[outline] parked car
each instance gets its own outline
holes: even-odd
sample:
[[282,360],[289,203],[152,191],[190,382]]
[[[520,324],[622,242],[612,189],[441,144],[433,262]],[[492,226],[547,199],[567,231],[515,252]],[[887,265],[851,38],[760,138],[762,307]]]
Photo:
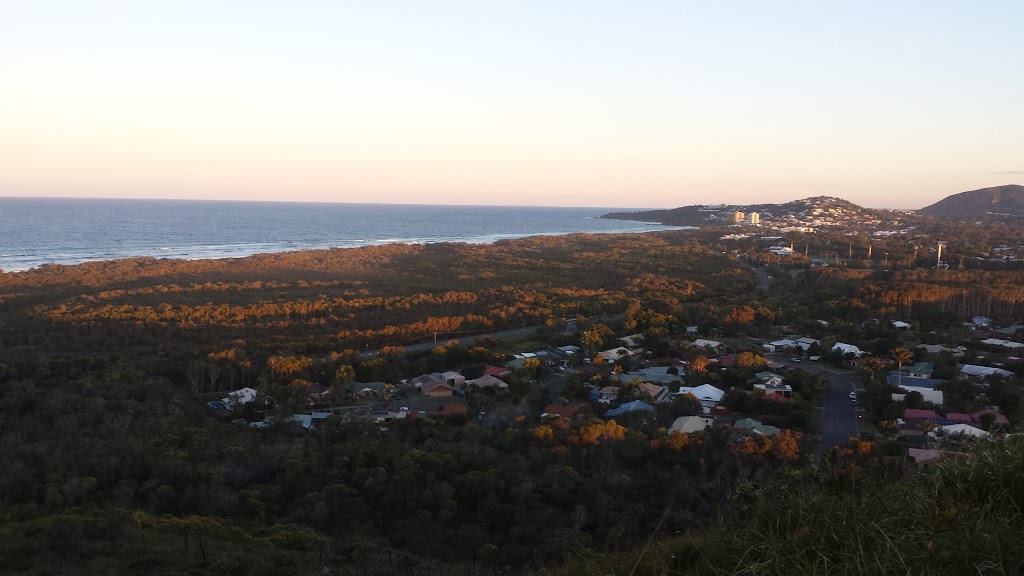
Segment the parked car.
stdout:
[[792,357],[791,360],[791,362],[796,363],[801,363],[801,358],[797,357]]
[[856,406],[857,404],[857,400],[855,399],[851,399],[850,404],[852,406]]
[[855,391],[853,391],[849,393],[849,398],[852,400],[856,400],[857,396]]

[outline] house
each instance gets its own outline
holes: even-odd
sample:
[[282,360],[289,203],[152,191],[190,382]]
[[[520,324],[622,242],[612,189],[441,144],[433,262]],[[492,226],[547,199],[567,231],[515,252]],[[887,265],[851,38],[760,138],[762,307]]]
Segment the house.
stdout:
[[950,420],[956,423],[969,424],[973,423],[974,420],[970,414],[950,412],[946,414],[946,419]]
[[911,329],[912,325],[906,322],[902,321],[892,321],[891,323],[894,328],[900,330]]
[[862,351],[856,346],[851,344],[837,342],[832,348],[833,351],[838,351],[845,356],[852,353],[856,357],[861,357],[866,353]]
[[782,384],[770,384],[758,383],[754,385],[755,390],[760,390],[764,391],[765,397],[779,397],[789,399],[792,395],[792,389],[790,385]]
[[983,379],[990,376],[996,375],[1009,378],[1014,374],[1009,371],[997,368],[981,366],[969,364],[960,365],[960,371],[961,375],[971,378],[979,379]]
[[644,338],[643,334],[634,334],[627,336],[617,338],[617,342],[619,342],[630,351],[635,351],[643,348]]
[[677,432],[686,434],[703,431],[705,429],[713,426],[714,420],[711,418],[696,416],[686,416],[682,417],[677,417],[667,432],[669,436]]
[[687,326],[686,329],[686,333],[694,335],[698,334],[699,330],[698,326],[694,325],[695,326]]
[[1018,350],[1024,348],[1024,344],[1012,341],[993,338],[990,338],[979,341],[981,343],[989,346],[1005,348],[1011,350]]
[[1007,327],[996,329],[995,328],[994,332],[1008,337],[1012,337],[1016,335],[1017,332],[1024,330],[1024,325],[1015,325]]
[[964,351],[939,344],[931,345],[925,344],[921,344],[916,347],[922,349],[931,354],[939,354],[945,352],[951,352],[955,356],[964,356]]
[[448,386],[455,389],[465,388],[465,377],[460,373],[452,371],[448,371],[440,374],[440,379]]
[[568,346],[563,346],[556,348],[566,354],[571,356],[579,354],[582,350],[580,347],[572,345],[566,345]]
[[[678,374],[673,374],[669,371],[671,367],[667,366],[652,367],[636,370],[622,374],[616,374],[614,377],[620,382],[631,382],[635,380],[660,385],[668,385],[679,381],[683,378]],[[677,367],[676,372],[683,372],[683,369]]]
[[761,385],[782,385],[784,381],[783,377],[774,373],[766,371],[762,371],[754,374],[754,378],[758,380]]
[[699,348],[710,348],[714,354],[724,354],[728,351],[726,345],[718,341],[703,339],[694,340],[693,346]]
[[689,394],[695,397],[701,404],[704,408],[704,412],[708,413],[719,405],[724,397],[725,392],[709,384],[704,384],[697,387],[679,387],[678,395]]
[[796,339],[797,346],[801,348],[806,352],[814,345],[816,344],[820,346],[820,342],[819,340],[807,337],[801,337]]
[[388,384],[381,382],[371,382],[367,383],[353,382],[347,386],[347,390],[357,396],[365,398],[372,397],[377,397],[383,395],[388,386]]
[[611,402],[617,400],[620,392],[622,388],[615,386],[608,386],[600,389],[598,395],[598,400],[604,402]]
[[257,396],[257,390],[247,387],[227,393],[229,394],[225,397],[221,401],[227,410],[232,410],[250,402]]
[[610,410],[603,415],[607,418],[610,417],[615,417],[625,413],[634,412],[654,411],[655,410],[654,406],[639,400],[633,400],[635,401],[628,402],[614,409]]
[[433,397],[448,397],[454,395],[454,388],[443,381],[434,375],[423,375],[412,380],[416,387],[423,395]]
[[904,410],[903,420],[908,422],[921,421],[932,421],[930,422],[945,424],[945,418],[941,417],[938,413],[933,410],[917,409],[908,408]]
[[1007,417],[991,407],[987,407],[971,414],[971,417],[974,423],[981,424],[985,415],[988,414],[993,414],[995,418],[993,421],[994,424],[1003,425],[1010,425]]
[[932,363],[924,362],[919,362],[909,366],[903,367],[902,371],[904,377],[920,379],[930,379],[934,368]]
[[787,348],[797,348],[797,341],[790,339],[781,339],[762,345],[766,352],[770,352],[774,353],[778,352],[782,352]]
[[935,389],[935,385],[943,382],[942,380],[924,379],[904,379],[901,385],[897,383],[897,377],[890,375],[887,381],[890,385],[899,388],[903,394],[897,393],[892,395],[893,401],[900,401],[904,399],[906,394],[916,392],[920,394],[924,400],[933,404],[942,406],[944,403],[944,394],[942,390]]
[[663,402],[670,394],[670,389],[666,386],[644,382],[639,385],[643,391],[648,394],[655,403]]
[[782,431],[781,429],[773,426],[762,424],[761,422],[748,418],[737,420],[734,424],[735,427],[745,429],[759,435],[770,436],[777,434]]
[[992,324],[992,320],[989,318],[981,316],[974,316],[970,322],[970,324],[976,327],[990,327]]
[[603,351],[597,354],[595,359],[595,363],[613,364],[621,358],[635,355],[627,348],[622,346]]
[[467,387],[471,387],[475,386],[482,389],[486,388],[499,389],[503,390],[508,388],[508,384],[502,380],[489,374],[485,374],[479,378],[471,380],[466,380]]
[[540,418],[558,418],[566,420],[571,420],[575,415],[579,407],[577,406],[562,406],[550,404],[543,411]]
[[989,436],[988,432],[967,424],[954,424],[937,427],[928,434],[933,438],[947,436],[945,437],[960,435],[971,437],[984,437]]
[[819,340],[807,337],[800,337],[798,338],[785,338],[763,345],[766,351],[773,352],[781,352],[788,348],[798,348],[805,352],[809,351],[812,346],[816,344],[820,344]]
[[507,380],[511,375],[511,371],[507,368],[488,365],[484,369],[483,374],[499,379],[503,380]]

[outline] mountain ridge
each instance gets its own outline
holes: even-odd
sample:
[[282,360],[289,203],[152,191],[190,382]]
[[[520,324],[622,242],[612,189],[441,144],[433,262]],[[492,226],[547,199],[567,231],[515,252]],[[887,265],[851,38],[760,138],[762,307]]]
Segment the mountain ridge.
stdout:
[[948,196],[937,202],[918,210],[917,213],[947,220],[977,220],[1024,219],[1024,185],[1009,184],[958,193]]

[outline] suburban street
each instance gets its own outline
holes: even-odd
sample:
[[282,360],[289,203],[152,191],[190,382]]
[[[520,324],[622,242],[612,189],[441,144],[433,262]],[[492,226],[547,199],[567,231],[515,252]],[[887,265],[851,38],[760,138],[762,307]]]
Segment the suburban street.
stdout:
[[855,386],[849,374],[836,371],[832,369],[824,369],[829,378],[830,388],[826,394],[821,433],[821,454],[832,448],[846,443],[849,438],[858,435],[857,407],[850,404],[849,393],[855,390]]
[[859,432],[857,408],[850,404],[849,393],[855,390],[855,383],[851,372],[843,371],[815,362],[804,361],[798,364],[779,354],[768,354],[776,361],[781,362],[791,368],[799,368],[815,373],[825,373],[829,381],[829,388],[825,396],[821,429],[821,442],[819,456],[833,447],[845,444],[849,438],[857,436]]

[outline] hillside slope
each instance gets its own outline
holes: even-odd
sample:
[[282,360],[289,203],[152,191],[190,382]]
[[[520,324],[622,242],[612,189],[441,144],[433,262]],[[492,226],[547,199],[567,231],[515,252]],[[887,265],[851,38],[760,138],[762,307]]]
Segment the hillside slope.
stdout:
[[947,197],[918,211],[918,213],[945,219],[958,220],[1016,219],[1024,218],[1024,186],[1018,185],[1004,185],[959,193]]

